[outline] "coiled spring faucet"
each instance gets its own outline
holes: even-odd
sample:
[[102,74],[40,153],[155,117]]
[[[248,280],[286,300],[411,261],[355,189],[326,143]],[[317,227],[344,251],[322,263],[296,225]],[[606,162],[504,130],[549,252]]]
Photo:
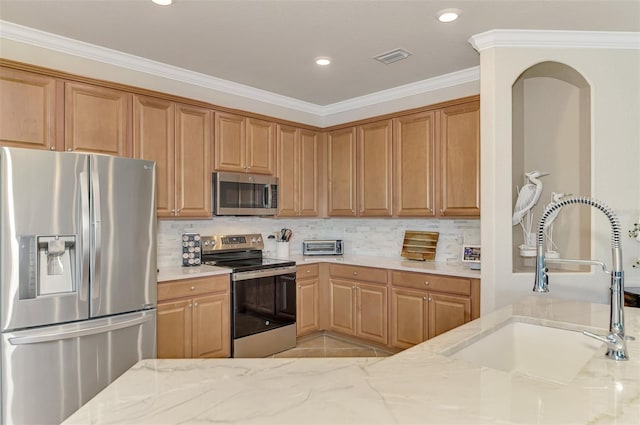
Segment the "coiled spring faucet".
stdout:
[[[629,360],[625,337],[623,304],[624,294],[624,274],[622,264],[622,254],[620,244],[620,223],[615,214],[603,203],[595,199],[583,197],[566,197],[547,206],[542,215],[537,230],[536,255],[536,271],[533,292],[548,292],[548,278],[544,248],[544,225],[551,214],[567,205],[574,204],[582,204],[591,206],[598,209],[606,215],[611,225],[612,270],[610,272],[611,277],[610,300],[610,326],[608,335],[602,336],[585,331],[582,333],[607,344],[606,357],[615,360]],[[561,262],[599,264],[592,261],[554,259],[553,262]]]

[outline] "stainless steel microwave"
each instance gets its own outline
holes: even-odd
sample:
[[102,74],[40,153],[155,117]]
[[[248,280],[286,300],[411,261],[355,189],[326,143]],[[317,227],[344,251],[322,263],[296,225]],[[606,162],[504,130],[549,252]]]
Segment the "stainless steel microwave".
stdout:
[[219,216],[262,216],[275,215],[277,211],[278,187],[278,179],[272,176],[242,173],[222,172],[213,173],[212,188],[213,214]]

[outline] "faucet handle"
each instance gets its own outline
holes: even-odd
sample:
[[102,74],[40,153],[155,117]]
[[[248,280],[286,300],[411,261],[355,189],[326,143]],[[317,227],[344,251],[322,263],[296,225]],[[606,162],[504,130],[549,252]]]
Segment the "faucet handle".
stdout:
[[607,345],[607,351],[605,356],[611,359],[621,361],[628,360],[629,358],[626,345],[626,339],[632,339],[619,334],[611,333],[605,336],[598,335],[588,331],[582,331],[583,334],[602,342]]

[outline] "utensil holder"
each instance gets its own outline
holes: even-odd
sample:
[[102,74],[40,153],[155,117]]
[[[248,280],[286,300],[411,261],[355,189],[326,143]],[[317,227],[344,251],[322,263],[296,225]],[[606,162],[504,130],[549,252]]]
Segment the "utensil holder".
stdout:
[[276,244],[276,258],[283,259],[288,259],[290,254],[290,249],[289,242],[282,241],[278,241]]

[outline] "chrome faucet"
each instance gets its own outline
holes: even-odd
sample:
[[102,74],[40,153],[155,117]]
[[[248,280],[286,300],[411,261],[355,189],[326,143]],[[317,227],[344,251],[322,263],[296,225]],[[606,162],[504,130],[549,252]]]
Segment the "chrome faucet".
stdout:
[[610,301],[610,321],[609,334],[603,337],[583,330],[584,334],[607,344],[606,357],[615,360],[629,360],[626,344],[626,339],[633,339],[629,337],[625,337],[623,304],[624,290],[624,274],[622,264],[622,254],[620,244],[620,222],[612,210],[600,201],[584,197],[566,197],[548,205],[543,212],[538,226],[536,248],[536,271],[533,292],[548,292],[548,270],[546,266],[546,262],[562,262],[586,264],[600,264],[607,273],[603,263],[590,260],[553,259],[546,260],[544,253],[544,224],[553,212],[569,204],[585,204],[598,209],[606,215],[610,222],[612,230],[611,246],[612,250],[612,270],[608,272],[611,276]]

